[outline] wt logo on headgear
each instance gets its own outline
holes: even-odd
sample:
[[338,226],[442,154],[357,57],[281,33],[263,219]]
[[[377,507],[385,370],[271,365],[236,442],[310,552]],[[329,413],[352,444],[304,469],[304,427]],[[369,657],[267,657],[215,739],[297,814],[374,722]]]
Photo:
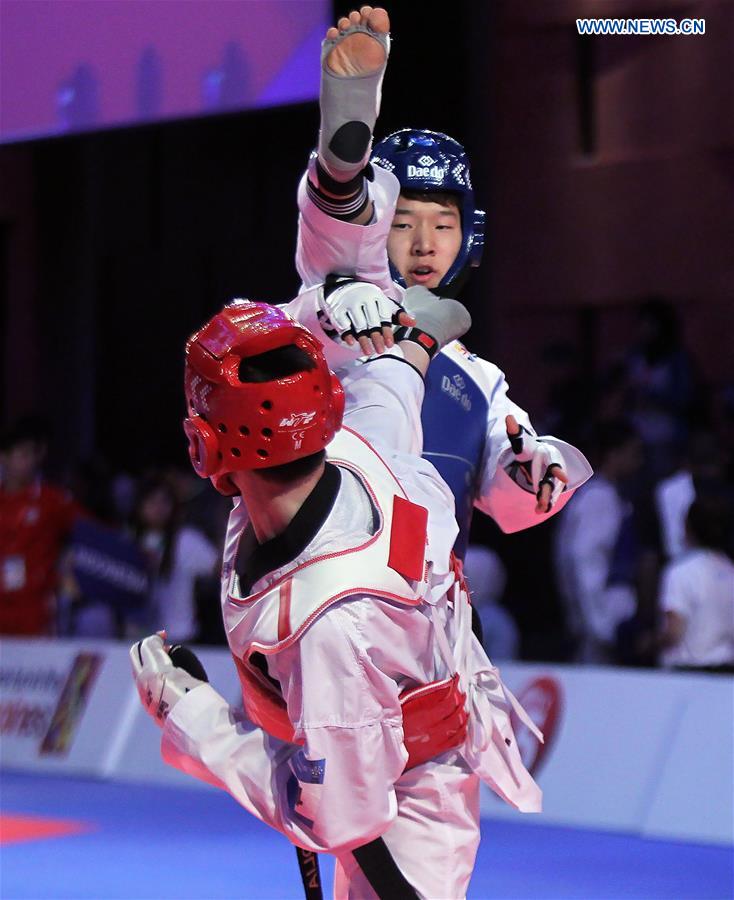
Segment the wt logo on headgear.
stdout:
[[294,428],[302,428],[310,424],[316,415],[315,411],[308,412],[294,413],[280,421],[279,427]]

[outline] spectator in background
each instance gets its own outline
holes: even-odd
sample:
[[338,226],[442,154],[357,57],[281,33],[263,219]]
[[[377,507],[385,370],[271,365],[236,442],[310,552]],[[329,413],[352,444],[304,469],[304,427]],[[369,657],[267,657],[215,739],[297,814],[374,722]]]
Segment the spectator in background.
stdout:
[[581,662],[602,664],[614,661],[613,648],[618,624],[634,615],[636,608],[635,573],[636,565],[632,506],[623,496],[623,484],[635,475],[642,463],[642,446],[636,431],[625,421],[609,422],[598,428],[596,439],[596,476],[582,488],[561,519],[556,534],[555,559],[559,590],[565,603],[568,626],[577,643],[576,659]]
[[584,368],[582,356],[577,346],[568,340],[560,340],[551,343],[542,350],[542,358],[547,389],[545,408],[543,412],[538,418],[539,431],[543,433],[562,434],[571,444],[580,445],[589,439],[587,424],[590,420],[590,410],[594,408],[593,383]]
[[55,632],[55,593],[58,582],[58,565],[61,552],[74,523],[82,511],[65,492],[43,480],[41,470],[47,447],[48,431],[39,420],[27,418],[18,422],[14,428],[4,436],[0,445],[0,635],[49,635]]
[[512,660],[518,658],[519,646],[519,631],[511,615],[499,604],[507,582],[507,573],[497,553],[484,546],[473,544],[468,547],[464,563],[464,570],[469,588],[472,605],[480,620],[482,628],[482,643],[487,654],[493,662]]
[[696,431],[689,440],[684,462],[678,470],[657,485],[655,491],[655,502],[660,528],[662,549],[667,560],[678,559],[686,550],[686,519],[688,511],[695,497],[718,490],[726,492],[726,460],[721,441],[713,433],[706,431]]
[[690,549],[686,554],[668,564],[663,574],[660,595],[660,609],[663,617],[659,639],[662,648],[660,663],[665,667],[718,669],[722,671],[734,671],[734,563],[731,558],[732,542],[732,512],[727,500],[719,496],[705,495],[694,500],[686,518],[686,539]]
[[[166,468],[165,477],[174,489],[179,505],[182,526],[189,526],[201,532],[218,551],[220,559],[223,549],[227,523],[232,501],[217,492],[209,482],[198,477],[188,463],[185,467],[173,464]],[[222,621],[220,606],[221,585],[219,572],[212,571],[211,575],[203,575],[197,578],[195,584],[195,609],[197,625],[197,643],[213,645],[227,645],[227,640]]]
[[650,476],[655,481],[670,474],[676,464],[678,448],[685,445],[691,418],[694,389],[694,375],[692,362],[680,339],[679,326],[675,309],[670,303],[660,298],[654,297],[642,303],[639,310],[639,334],[637,344],[627,359],[627,374],[632,403],[632,420],[646,448],[646,462],[650,469]]
[[614,423],[627,418],[631,404],[631,400],[627,374],[623,364],[615,363],[606,370],[601,376],[595,390],[591,408],[592,413],[588,427],[592,428],[609,422]]
[[730,485],[734,483],[734,380],[722,384],[714,391],[711,405],[713,426],[719,440],[725,462],[725,475]]
[[[217,492],[208,482],[196,476],[187,460],[186,466],[175,464],[166,467],[164,474],[165,479],[172,487],[177,499],[182,525],[188,525],[202,532],[209,541],[221,551],[223,547],[228,519],[231,508],[231,501]],[[218,573],[215,579],[219,582]]]
[[73,481],[75,496],[82,501],[91,517],[77,521],[71,532],[68,547],[62,566],[58,624],[61,635],[110,638],[130,636],[150,625],[145,617],[148,595],[148,574],[146,560],[134,537],[125,528],[115,502],[113,473],[104,459],[97,457],[78,466],[74,473]]
[[176,495],[168,481],[155,477],[144,482],[141,487],[135,513],[134,526],[139,543],[148,558],[151,577],[151,611],[154,627],[166,629],[169,641],[174,642],[195,640],[198,634],[195,597],[195,585],[197,577],[210,575],[219,561],[219,553],[198,528],[180,524],[180,510]]

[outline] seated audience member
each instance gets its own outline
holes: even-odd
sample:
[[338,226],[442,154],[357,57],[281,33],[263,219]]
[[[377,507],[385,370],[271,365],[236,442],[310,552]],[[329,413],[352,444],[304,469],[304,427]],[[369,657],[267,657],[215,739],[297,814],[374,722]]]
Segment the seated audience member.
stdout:
[[596,475],[580,491],[560,522],[556,537],[555,557],[558,586],[565,605],[568,626],[577,643],[576,659],[580,662],[603,664],[615,661],[613,649],[618,625],[635,614],[636,606],[633,513],[632,505],[623,497],[621,487],[639,470],[642,460],[641,443],[635,430],[624,421],[609,422],[599,428],[596,437]]
[[686,539],[690,549],[686,554],[668,564],[663,574],[660,595],[660,607],[663,617],[660,641],[663,648],[659,662],[665,667],[720,669],[724,671],[734,671],[734,563],[731,558],[732,534],[732,517],[728,505],[719,497],[706,496],[694,500],[686,519]]
[[47,447],[47,431],[38,420],[28,418],[20,421],[2,440],[0,453],[0,634],[21,636],[46,635],[55,633],[55,593],[58,582],[58,565],[61,552],[74,523],[82,511],[65,492],[43,480],[41,470]]
[[148,558],[151,578],[151,621],[155,628],[164,628],[172,642],[189,641],[198,638],[198,625],[196,615],[195,590],[197,578],[212,574],[219,561],[219,553],[198,528],[180,524],[180,513],[176,495],[169,482],[160,478],[153,478],[142,484],[136,509],[134,527],[141,547]]

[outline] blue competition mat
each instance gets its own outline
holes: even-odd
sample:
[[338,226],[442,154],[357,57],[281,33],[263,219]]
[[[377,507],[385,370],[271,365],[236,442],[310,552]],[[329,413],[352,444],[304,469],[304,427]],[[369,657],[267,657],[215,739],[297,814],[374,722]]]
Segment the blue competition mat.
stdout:
[[[127,900],[191,900],[297,898],[302,896],[294,851],[285,839],[250,816],[225,793],[3,772],[0,776],[0,854],[0,896],[5,900],[54,898],[60,900],[123,898]],[[475,874],[469,892],[469,898],[548,900],[687,900],[730,900],[734,895],[734,854],[731,849],[642,839],[631,836],[529,824],[485,821]],[[331,867],[327,859],[321,864],[330,897]]]

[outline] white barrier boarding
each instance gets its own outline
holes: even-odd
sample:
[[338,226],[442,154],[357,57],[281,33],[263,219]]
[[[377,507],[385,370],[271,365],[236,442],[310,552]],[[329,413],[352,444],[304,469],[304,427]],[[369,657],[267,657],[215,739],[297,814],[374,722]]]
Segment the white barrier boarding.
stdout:
[[[734,844],[734,677],[577,667],[509,664],[501,667],[504,680],[546,735],[546,744],[540,747],[521,724],[515,723],[524,758],[544,790],[544,812],[540,817],[526,816],[522,821],[624,831],[651,836],[720,844]],[[60,641],[7,639],[0,640],[0,765],[4,767],[207,787],[162,764],[159,750],[160,732],[142,709],[131,676],[127,645],[106,641]],[[213,686],[234,705],[240,705],[239,683],[231,657],[225,649],[197,649]],[[492,819],[519,816],[487,790],[483,796],[482,814]]]

